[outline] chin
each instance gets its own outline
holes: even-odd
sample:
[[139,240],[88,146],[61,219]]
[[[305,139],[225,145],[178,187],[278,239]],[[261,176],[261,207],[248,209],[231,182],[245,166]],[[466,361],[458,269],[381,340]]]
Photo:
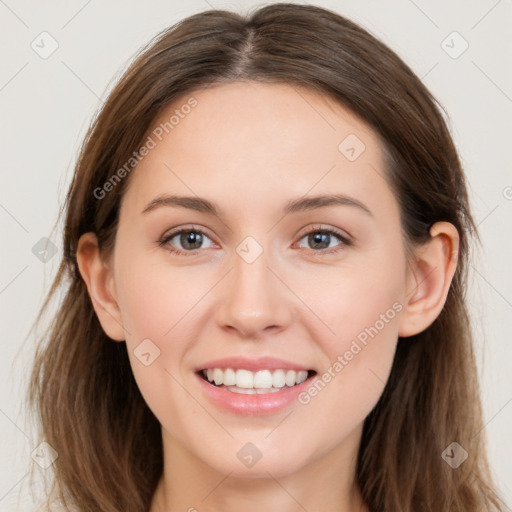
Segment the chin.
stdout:
[[[276,447],[268,447],[262,450],[258,453],[255,448],[248,446],[245,444],[240,448],[222,451],[224,455],[221,459],[213,457],[211,452],[205,458],[201,457],[202,461],[216,471],[225,475],[230,474],[231,477],[246,479],[266,479],[270,477],[280,478],[296,473],[306,466],[311,461],[305,459],[305,453],[300,454],[285,452]],[[251,460],[249,454],[253,451],[253,457],[257,457],[261,456],[261,458]],[[288,450],[297,446],[292,443],[287,446]],[[228,455],[232,452],[232,456]]]

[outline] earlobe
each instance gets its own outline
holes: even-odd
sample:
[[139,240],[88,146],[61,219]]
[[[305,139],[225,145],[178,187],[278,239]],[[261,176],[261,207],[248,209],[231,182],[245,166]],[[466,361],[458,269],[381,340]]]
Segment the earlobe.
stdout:
[[79,240],[76,256],[79,270],[82,277],[86,285],[93,307],[105,333],[112,339],[118,341],[125,341],[125,335],[121,316],[116,296],[112,271],[104,261],[101,256],[96,235],[91,232],[82,235]]
[[457,230],[453,224],[446,222],[437,222],[432,227],[430,231],[431,238],[423,245],[415,250],[415,256],[414,261],[410,263],[410,269],[407,281],[408,287],[406,301],[399,328],[399,336],[404,337],[412,336],[421,332],[431,325],[439,315],[444,306],[448,293],[458,262],[459,236]]

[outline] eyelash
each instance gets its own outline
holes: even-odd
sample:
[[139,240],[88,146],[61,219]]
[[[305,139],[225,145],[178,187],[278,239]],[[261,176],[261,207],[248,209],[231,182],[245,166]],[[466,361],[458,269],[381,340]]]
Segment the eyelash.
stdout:
[[[345,247],[352,246],[352,241],[341,233],[336,230],[329,228],[322,229],[318,228],[309,231],[305,233],[300,237],[299,241],[308,235],[317,233],[328,234],[337,238],[341,243],[333,248],[327,249],[318,249],[320,250],[310,249],[310,250],[320,256],[339,252]],[[197,249],[193,251],[184,251],[173,247],[168,243],[179,234],[186,233],[198,233],[207,237],[210,238],[203,230],[196,228],[182,228],[172,232],[165,236],[158,242],[159,246],[165,246],[165,249],[174,254],[186,256],[192,256],[202,249]]]

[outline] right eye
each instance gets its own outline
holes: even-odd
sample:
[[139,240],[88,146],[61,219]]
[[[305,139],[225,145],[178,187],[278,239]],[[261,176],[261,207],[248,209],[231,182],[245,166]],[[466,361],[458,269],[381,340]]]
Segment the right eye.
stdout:
[[[205,239],[211,240],[205,232],[199,229],[193,228],[180,228],[182,229],[175,230],[165,236],[158,244],[170,252],[186,256],[191,254],[197,254],[193,251],[199,250],[201,245]],[[180,244],[181,247],[176,248],[174,244]]]

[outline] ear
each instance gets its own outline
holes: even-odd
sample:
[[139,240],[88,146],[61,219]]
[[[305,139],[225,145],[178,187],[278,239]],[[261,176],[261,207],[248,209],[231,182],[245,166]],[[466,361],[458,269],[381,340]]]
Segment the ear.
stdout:
[[101,256],[96,235],[91,232],[82,235],[79,240],[76,257],[80,273],[85,283],[95,311],[105,333],[112,339],[118,341],[124,341],[125,337],[120,310],[117,302],[114,283],[113,274],[106,262],[104,262]]
[[431,239],[414,251],[414,261],[410,263],[407,280],[407,292],[406,303],[400,321],[399,336],[406,337],[414,335],[423,331],[433,323],[440,313],[445,304],[449,289],[458,263],[459,245],[459,237],[457,229],[449,222],[437,222],[430,229]]

